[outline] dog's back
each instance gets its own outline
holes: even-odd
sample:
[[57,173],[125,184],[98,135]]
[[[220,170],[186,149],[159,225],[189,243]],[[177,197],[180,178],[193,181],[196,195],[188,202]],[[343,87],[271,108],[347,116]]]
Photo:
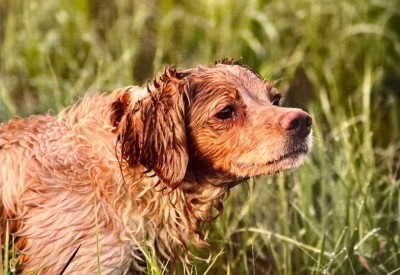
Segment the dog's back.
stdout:
[[[118,243],[118,236],[108,233],[117,226],[106,226],[105,223],[113,223],[113,214],[106,202],[98,198],[106,197],[107,192],[111,192],[113,175],[119,173],[110,168],[115,167],[114,148],[111,141],[111,125],[105,122],[107,115],[107,103],[102,95],[83,99],[80,103],[61,113],[58,117],[46,116],[34,116],[24,119],[14,119],[0,127],[0,215],[1,241],[5,241],[5,236],[8,232],[17,251],[22,253],[18,258],[18,267],[23,271],[44,271],[55,274],[61,270],[75,250],[81,245],[80,253],[74,258],[74,266],[69,268],[68,272],[77,271],[83,274],[96,272],[96,250],[85,251],[85,247],[96,247],[96,238],[109,238],[102,243]],[[114,266],[116,271],[120,267],[129,267],[128,258],[107,256],[107,248],[103,246],[101,250],[103,265]],[[126,246],[122,245],[109,251],[119,250],[121,254],[129,253]],[[96,216],[97,214],[99,232],[96,233]],[[101,210],[96,214],[95,203]],[[53,259],[44,264],[43,259]]]
[[[18,213],[16,201],[20,198],[25,188],[25,182],[27,182],[27,170],[32,163],[40,154],[39,150],[44,149],[40,139],[48,140],[44,137],[49,133],[48,128],[51,128],[50,124],[55,124],[55,118],[48,116],[33,116],[27,119],[15,119],[4,125],[0,126],[0,161],[1,165],[0,176],[0,199],[1,213],[0,217],[13,217]],[[3,223],[5,219],[1,219]]]

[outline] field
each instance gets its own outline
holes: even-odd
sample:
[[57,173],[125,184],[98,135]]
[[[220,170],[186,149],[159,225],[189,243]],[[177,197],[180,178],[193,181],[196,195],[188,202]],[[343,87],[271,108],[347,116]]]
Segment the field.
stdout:
[[[400,0],[258,0],[236,1],[199,0],[195,1],[151,0],[146,1],[68,0],[39,1],[0,0],[0,123],[13,117],[41,113],[56,113],[84,94],[97,91],[108,92],[117,87],[134,84],[140,85],[153,78],[167,64],[177,64],[178,68],[186,68],[201,64],[208,64],[225,57],[233,57],[257,70],[286,94],[284,105],[305,108],[313,116],[314,150],[303,166],[295,171],[270,177],[259,177],[234,188],[225,203],[224,213],[213,225],[209,239],[213,249],[211,263],[193,262],[192,274],[400,274]],[[159,270],[149,262],[149,274],[159,274]]]

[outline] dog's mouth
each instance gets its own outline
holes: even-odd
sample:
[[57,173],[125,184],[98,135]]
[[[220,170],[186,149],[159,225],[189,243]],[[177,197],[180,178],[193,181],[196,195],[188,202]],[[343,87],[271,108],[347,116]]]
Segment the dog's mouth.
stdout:
[[286,160],[295,160],[299,158],[303,157],[308,154],[309,150],[305,148],[301,148],[293,151],[288,152],[282,155],[275,159],[268,161],[262,165],[273,165]]
[[262,162],[237,162],[236,167],[243,171],[248,171],[249,175],[252,176],[263,174],[271,174],[276,173],[280,171],[288,170],[297,167],[303,163],[305,157],[309,152],[308,146],[300,146],[284,153],[272,159]]

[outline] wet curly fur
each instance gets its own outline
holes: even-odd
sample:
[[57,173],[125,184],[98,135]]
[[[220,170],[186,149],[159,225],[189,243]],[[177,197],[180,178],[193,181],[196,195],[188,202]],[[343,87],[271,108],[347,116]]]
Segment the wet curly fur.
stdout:
[[188,245],[209,249],[203,224],[208,225],[223,211],[223,201],[234,184],[252,176],[273,173],[298,166],[311,148],[311,119],[308,114],[298,109],[279,107],[280,92],[252,70],[233,61],[224,60],[218,64],[179,71],[172,67],[167,68],[157,80],[146,88],[130,87],[115,90],[109,96],[97,95],[87,97],[55,116],[34,116],[24,119],[14,119],[0,127],[0,213],[1,241],[5,241],[5,229],[8,224],[11,241],[15,243],[18,271],[41,271],[47,274],[57,274],[62,270],[75,250],[80,248],[67,268],[66,273],[88,274],[97,272],[97,252],[99,252],[102,274],[120,274],[133,273],[143,268],[143,244],[155,252],[159,261],[168,261],[172,267],[178,261],[187,262],[196,257],[189,252]]

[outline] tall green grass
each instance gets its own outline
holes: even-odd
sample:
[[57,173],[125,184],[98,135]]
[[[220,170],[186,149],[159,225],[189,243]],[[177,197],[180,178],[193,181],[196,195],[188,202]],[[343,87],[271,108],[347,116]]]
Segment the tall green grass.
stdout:
[[[214,253],[211,264],[195,263],[192,269],[194,274],[346,274],[394,274],[400,271],[399,239],[400,137],[400,2],[396,0],[276,0],[222,1],[210,0],[188,1],[127,1],[87,0],[21,1],[1,0],[0,122],[17,115],[23,116],[35,113],[57,112],[86,92],[109,91],[118,86],[143,83],[154,76],[164,65],[174,63],[181,67],[188,67],[226,57],[239,58],[276,84],[286,95],[286,105],[305,107],[313,116],[314,149],[304,166],[293,172],[271,177],[259,177],[233,189],[220,219],[214,224],[209,237]],[[149,270],[162,270],[155,266],[151,259]]]

